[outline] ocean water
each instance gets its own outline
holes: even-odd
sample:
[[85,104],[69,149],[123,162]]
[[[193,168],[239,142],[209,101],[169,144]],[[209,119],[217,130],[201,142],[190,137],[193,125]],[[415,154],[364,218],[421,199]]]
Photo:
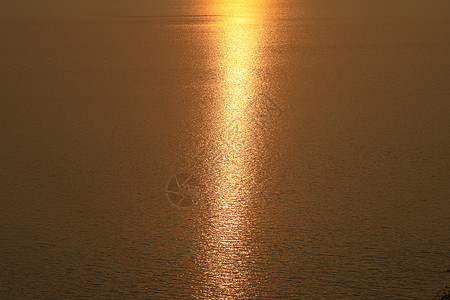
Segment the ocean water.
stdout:
[[11,15],[0,18],[1,163],[0,216],[0,299],[62,299],[66,298],[121,299],[431,299],[450,282],[450,203],[450,84],[450,15],[442,2],[401,2],[364,5],[346,2],[339,6],[328,1],[238,1],[158,2],[146,10],[119,7],[107,13],[47,15]]

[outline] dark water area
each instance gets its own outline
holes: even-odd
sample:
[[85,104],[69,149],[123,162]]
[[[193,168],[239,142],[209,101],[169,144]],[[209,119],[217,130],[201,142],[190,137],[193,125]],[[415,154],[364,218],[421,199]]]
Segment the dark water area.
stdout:
[[0,299],[118,298],[123,299],[431,299],[450,282],[450,206],[450,84],[450,16],[438,0],[426,5],[419,2],[352,6],[350,2],[338,7],[328,1],[246,1],[155,2],[146,10],[119,8],[97,16],[27,16],[18,14],[0,17],[1,164],[0,215]]

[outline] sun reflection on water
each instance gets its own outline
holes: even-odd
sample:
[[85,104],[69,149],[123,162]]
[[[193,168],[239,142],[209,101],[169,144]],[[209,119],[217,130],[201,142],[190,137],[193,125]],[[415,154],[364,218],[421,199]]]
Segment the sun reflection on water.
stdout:
[[252,179],[255,171],[251,166],[252,162],[258,158],[247,150],[252,143],[252,125],[246,115],[245,111],[249,103],[261,88],[260,80],[256,74],[260,64],[258,52],[261,46],[261,21],[262,3],[257,1],[235,1],[217,4],[213,7],[215,11],[219,10],[222,17],[216,40],[220,54],[219,68],[222,72],[218,85],[220,89],[219,104],[214,112],[215,120],[211,127],[215,128],[218,148],[223,159],[213,166],[209,173],[211,183],[209,204],[206,212],[208,225],[202,235],[204,248],[202,258],[205,269],[205,277],[198,298],[211,298],[230,299],[254,297],[254,286],[258,279],[254,278],[254,256],[252,242],[252,233],[250,204],[251,200],[249,192],[252,186]]

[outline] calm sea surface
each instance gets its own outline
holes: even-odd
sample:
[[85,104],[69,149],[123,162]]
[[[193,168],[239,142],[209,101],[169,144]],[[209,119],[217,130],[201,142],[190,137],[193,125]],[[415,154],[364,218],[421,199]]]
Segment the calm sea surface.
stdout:
[[160,6],[149,12],[82,17],[5,17],[0,19],[1,182],[0,197],[0,299],[70,298],[191,299],[431,299],[450,281],[450,206],[450,16],[436,8],[426,10],[397,7],[335,7],[325,1],[310,2],[252,1],[199,1],[194,4],[184,1]]

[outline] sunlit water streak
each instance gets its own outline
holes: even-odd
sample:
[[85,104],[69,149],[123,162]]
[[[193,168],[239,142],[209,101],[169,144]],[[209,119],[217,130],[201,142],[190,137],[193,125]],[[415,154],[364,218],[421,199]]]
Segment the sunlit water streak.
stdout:
[[255,278],[255,249],[252,242],[251,212],[249,211],[252,199],[253,179],[255,170],[252,165],[258,158],[258,152],[248,152],[253,143],[252,132],[254,125],[247,116],[247,106],[262,87],[255,72],[258,66],[258,50],[261,46],[262,36],[258,29],[262,21],[261,10],[262,3],[238,0],[225,4],[218,4],[214,9],[220,11],[223,16],[216,41],[220,52],[221,79],[218,83],[219,90],[219,102],[214,113],[214,123],[210,125],[213,129],[218,152],[214,154],[220,157],[210,170],[211,178],[210,198],[205,217],[207,224],[201,237],[203,246],[199,260],[203,260],[205,271],[202,287],[197,291],[198,298],[247,298],[255,296],[255,285],[262,279]]

